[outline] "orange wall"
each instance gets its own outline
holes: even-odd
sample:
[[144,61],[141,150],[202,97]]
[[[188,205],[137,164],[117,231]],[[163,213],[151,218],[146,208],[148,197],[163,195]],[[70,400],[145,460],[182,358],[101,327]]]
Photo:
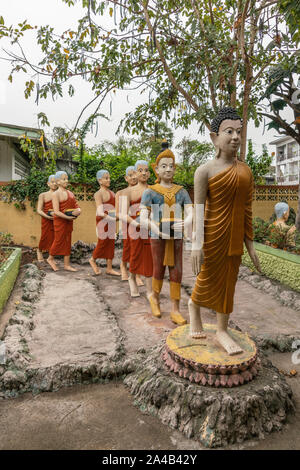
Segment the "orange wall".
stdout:
[[[0,232],[7,232],[13,234],[13,239],[16,244],[23,244],[32,247],[37,247],[39,242],[41,218],[32,208],[29,203],[26,203],[26,210],[19,210],[15,208],[13,204],[7,204],[3,202],[0,202]],[[95,211],[96,213],[95,203],[92,201],[80,201],[80,206],[82,213],[78,219],[74,221],[74,228],[72,236],[72,243],[81,240],[87,243],[92,243],[97,241],[96,230]]]
[[[29,203],[26,203],[26,210],[19,210],[15,208],[13,204],[6,204],[0,200],[0,232],[7,232],[13,234],[13,239],[16,244],[21,244],[32,247],[37,247],[39,242],[40,234],[40,217],[31,207]],[[92,243],[97,241],[95,215],[96,210],[94,201],[78,201],[83,214],[74,222],[74,228],[72,236],[72,243],[81,240],[87,243]],[[273,213],[276,201],[253,201],[253,216],[259,216],[267,221]],[[297,211],[297,201],[290,201],[289,205]]]

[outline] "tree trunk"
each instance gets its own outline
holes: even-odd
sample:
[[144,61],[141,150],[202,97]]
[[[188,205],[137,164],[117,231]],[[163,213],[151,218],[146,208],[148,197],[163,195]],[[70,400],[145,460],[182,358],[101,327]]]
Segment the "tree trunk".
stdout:
[[243,121],[242,134],[240,152],[240,159],[241,161],[245,161],[246,155],[247,133],[248,117],[248,113],[249,99],[251,87],[250,85],[245,85],[244,93],[243,108],[243,116],[242,114]]

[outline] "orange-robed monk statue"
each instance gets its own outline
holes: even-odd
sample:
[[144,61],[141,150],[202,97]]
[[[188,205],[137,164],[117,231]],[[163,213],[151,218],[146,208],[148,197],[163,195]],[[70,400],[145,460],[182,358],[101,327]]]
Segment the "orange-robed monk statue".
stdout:
[[54,240],[49,253],[49,257],[47,261],[54,271],[58,270],[54,257],[56,255],[64,255],[64,269],[68,271],[78,271],[70,265],[71,239],[73,228],[73,220],[77,218],[80,215],[81,211],[73,193],[67,189],[68,183],[68,176],[66,172],[62,171],[58,171],[55,175],[55,178],[58,189],[54,192],[52,200],[54,215]]
[[[127,265],[130,261],[130,238],[128,232],[128,224],[127,220],[123,220],[122,213],[122,206],[123,202],[126,206],[126,198],[125,191],[127,188],[121,190],[116,193],[116,210],[117,218],[119,218],[119,226],[120,230],[119,235],[122,239],[123,245],[122,256],[121,265],[120,263],[121,277],[122,281],[128,281],[128,274]],[[129,187],[136,186],[137,182],[137,174],[134,166],[127,166],[125,174],[125,180]],[[145,284],[137,273],[136,278],[137,286],[141,286]]]
[[53,216],[54,215],[52,202],[52,198],[54,193],[57,188],[56,180],[55,179],[55,175],[50,175],[47,184],[49,188],[49,191],[41,193],[38,199],[37,212],[41,217],[41,235],[39,245],[37,251],[37,258],[39,262],[43,262],[44,260],[42,252],[45,251],[49,252],[52,245],[54,239],[54,235]]
[[94,195],[96,206],[96,223],[98,239],[97,245],[89,261],[92,268],[95,274],[99,275],[101,272],[96,263],[96,259],[106,259],[107,264],[106,273],[115,276],[120,276],[120,272],[116,271],[112,268],[112,261],[114,257],[115,244],[116,228],[115,197],[114,192],[109,189],[110,183],[110,173],[106,170],[99,170],[96,175],[100,188]]
[[[200,306],[211,308],[217,312],[217,340],[229,355],[237,354],[242,351],[240,347],[233,339],[227,331],[229,316],[233,309],[233,300],[244,242],[251,259],[256,267],[260,272],[260,265],[253,243],[252,216],[252,202],[253,180],[252,172],[247,164],[238,160],[237,155],[241,140],[242,120],[233,108],[223,108],[212,122],[210,135],[216,149],[216,157],[201,166],[196,170],[194,180],[194,210],[192,252],[192,260],[193,270],[197,278],[189,303],[190,325],[190,335],[195,338],[205,337],[202,326],[200,311]],[[203,228],[204,223],[204,244],[199,235]],[[201,209],[205,204],[205,211],[204,221],[201,215]]]
[[130,263],[129,272],[130,270],[129,283],[130,293],[131,297],[137,297],[139,296],[137,275],[145,276],[145,280],[147,292],[147,296],[151,295],[152,287],[152,277],[153,267],[150,240],[148,230],[140,226],[140,204],[143,193],[148,187],[147,182],[150,176],[148,162],[143,160],[138,160],[135,165],[138,183],[134,186],[126,188],[122,194],[124,202],[121,209],[121,218],[129,224],[128,232],[130,239]]

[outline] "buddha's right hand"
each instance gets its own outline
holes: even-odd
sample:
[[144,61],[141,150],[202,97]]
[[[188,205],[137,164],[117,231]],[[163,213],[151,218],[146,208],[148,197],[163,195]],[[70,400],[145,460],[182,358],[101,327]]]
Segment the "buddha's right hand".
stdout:
[[194,275],[198,275],[200,273],[201,269],[201,265],[203,264],[204,258],[204,254],[202,249],[198,250],[192,250],[192,267],[193,273]]

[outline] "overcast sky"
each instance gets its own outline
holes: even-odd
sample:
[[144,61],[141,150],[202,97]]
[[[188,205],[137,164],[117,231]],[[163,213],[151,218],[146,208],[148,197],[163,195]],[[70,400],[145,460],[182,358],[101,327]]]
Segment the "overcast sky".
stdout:
[[[39,105],[35,105],[35,92],[29,100],[24,98],[24,81],[29,79],[23,73],[15,74],[12,85],[7,80],[10,70],[10,63],[0,59],[0,122],[33,127],[38,127],[37,114],[42,111],[46,113],[52,127],[59,126],[71,128],[75,123],[79,113],[84,105],[93,97],[88,84],[82,80],[78,80],[74,97],[70,98],[67,94],[53,102],[51,97],[46,100],[40,100]],[[80,6],[69,8],[60,0],[0,0],[0,16],[4,17],[5,25],[16,24],[22,20],[27,19],[30,24],[39,26],[49,24],[54,27],[56,31],[61,32],[69,28],[75,28],[77,21],[82,15],[82,10]],[[140,96],[138,91],[125,92],[123,91],[107,97],[102,112],[109,114],[110,102],[113,101],[112,108],[112,115],[109,122],[103,119],[99,121],[98,136],[89,135],[86,141],[89,146],[97,144],[106,139],[112,140],[116,139],[115,133],[119,123],[125,113],[131,110],[144,101],[145,95]],[[252,138],[256,152],[260,152],[262,143],[268,143],[274,139],[276,135],[274,131],[263,131],[263,126],[256,129],[252,123],[248,127],[248,138]],[[199,124],[195,123],[186,130],[178,128],[174,132],[176,145],[185,136],[201,140],[209,140],[208,132],[204,135],[198,134]],[[34,39],[34,33],[30,33],[23,42],[25,51],[33,62],[37,62],[40,55],[38,47]],[[3,46],[12,51],[12,47],[6,42],[0,41],[1,57],[5,57]],[[270,152],[275,150],[274,146],[269,147]]]

